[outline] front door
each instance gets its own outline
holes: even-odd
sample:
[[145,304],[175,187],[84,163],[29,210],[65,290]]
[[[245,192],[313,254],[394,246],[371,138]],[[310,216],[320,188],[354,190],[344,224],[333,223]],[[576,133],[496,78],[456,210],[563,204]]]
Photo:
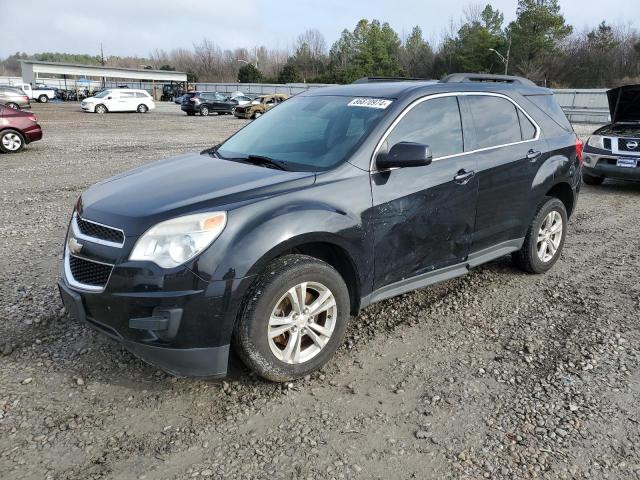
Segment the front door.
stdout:
[[466,137],[462,124],[459,104],[457,96],[444,96],[425,100],[410,109],[388,135],[377,155],[383,155],[395,144],[403,141],[423,143],[431,147],[433,154],[433,162],[426,166],[377,171],[374,166],[371,175],[375,256],[375,268],[374,289],[464,261],[468,255],[474,227],[478,183],[475,174],[475,156],[464,154]]

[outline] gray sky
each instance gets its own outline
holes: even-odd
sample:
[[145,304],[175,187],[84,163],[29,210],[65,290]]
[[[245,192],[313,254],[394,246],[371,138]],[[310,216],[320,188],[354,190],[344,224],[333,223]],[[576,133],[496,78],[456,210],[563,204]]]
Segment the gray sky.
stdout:
[[[437,41],[452,19],[457,22],[467,5],[489,3],[503,12],[507,21],[514,19],[517,0],[391,0],[228,0],[223,2],[211,0],[110,0],[105,2],[61,0],[0,0],[0,58],[19,51],[30,53],[46,51],[98,54],[100,41],[104,44],[105,55],[132,55],[147,56],[155,47],[169,50],[179,47],[191,48],[193,43],[207,37],[222,48],[249,47],[256,45],[284,48],[292,45],[298,34],[309,28],[317,28],[323,33],[329,46],[344,28],[352,29],[360,18],[387,20],[400,35],[407,34],[416,23],[421,26],[428,40]],[[596,25],[601,21],[627,24],[631,21],[640,28],[640,0],[559,0],[567,21],[578,30]]]

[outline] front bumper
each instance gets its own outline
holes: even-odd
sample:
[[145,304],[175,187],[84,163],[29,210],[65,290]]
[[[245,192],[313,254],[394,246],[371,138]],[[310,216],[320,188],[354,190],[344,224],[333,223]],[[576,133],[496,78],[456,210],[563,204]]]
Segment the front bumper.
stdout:
[[114,266],[105,288],[92,291],[77,286],[66,267],[69,252],[65,252],[65,267],[58,282],[59,291],[66,309],[73,318],[89,325],[99,332],[115,340],[144,361],[177,376],[222,376],[226,375],[230,340],[243,293],[252,281],[251,277],[206,282],[185,267],[176,271],[166,272],[153,266],[123,264]]
[[[584,173],[593,177],[600,177],[627,180],[640,180],[640,156],[625,155],[621,155],[609,153],[604,154],[585,151],[583,169]],[[617,166],[617,162],[620,157],[629,158],[637,158],[637,167],[623,167]]]
[[88,313],[85,305],[83,296],[69,287],[62,278],[58,283],[62,300],[66,309],[75,320],[86,323],[99,332],[122,344],[137,357],[148,363],[177,376],[225,376],[227,369],[229,350],[229,344],[213,347],[174,348],[136,341],[123,337],[120,332],[107,323],[97,320]]

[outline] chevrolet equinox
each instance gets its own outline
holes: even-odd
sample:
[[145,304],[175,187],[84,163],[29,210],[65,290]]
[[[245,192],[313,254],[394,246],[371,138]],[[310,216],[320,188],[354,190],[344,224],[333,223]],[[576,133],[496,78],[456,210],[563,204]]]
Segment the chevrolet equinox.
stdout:
[[568,219],[575,208],[581,182],[582,145],[550,91],[519,77],[455,74],[439,82],[362,79],[350,85],[314,89],[293,97],[211,149],[164,160],[106,179],[83,192],[74,207],[66,239],[59,289],[68,313],[119,342],[140,358],[173,374],[187,376],[223,376],[226,372],[231,345],[249,368],[268,380],[283,381],[301,377],[322,367],[341,345],[350,316],[372,303],[468,273],[470,269],[508,254],[525,272],[544,273],[559,259],[565,239]]

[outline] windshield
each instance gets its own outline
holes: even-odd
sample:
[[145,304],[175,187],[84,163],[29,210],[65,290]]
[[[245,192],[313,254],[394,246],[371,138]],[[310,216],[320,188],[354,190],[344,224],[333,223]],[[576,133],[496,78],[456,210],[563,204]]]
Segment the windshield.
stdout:
[[328,169],[342,162],[363,139],[383,115],[385,109],[372,107],[370,102],[358,102],[353,97],[331,96],[303,96],[292,98],[275,107],[264,116],[249,124],[221,145],[217,152],[222,158],[245,158],[249,156],[263,156],[284,163],[288,170],[319,171]]
[[103,98],[110,94],[112,92],[108,90],[105,90],[95,95],[95,98]]

